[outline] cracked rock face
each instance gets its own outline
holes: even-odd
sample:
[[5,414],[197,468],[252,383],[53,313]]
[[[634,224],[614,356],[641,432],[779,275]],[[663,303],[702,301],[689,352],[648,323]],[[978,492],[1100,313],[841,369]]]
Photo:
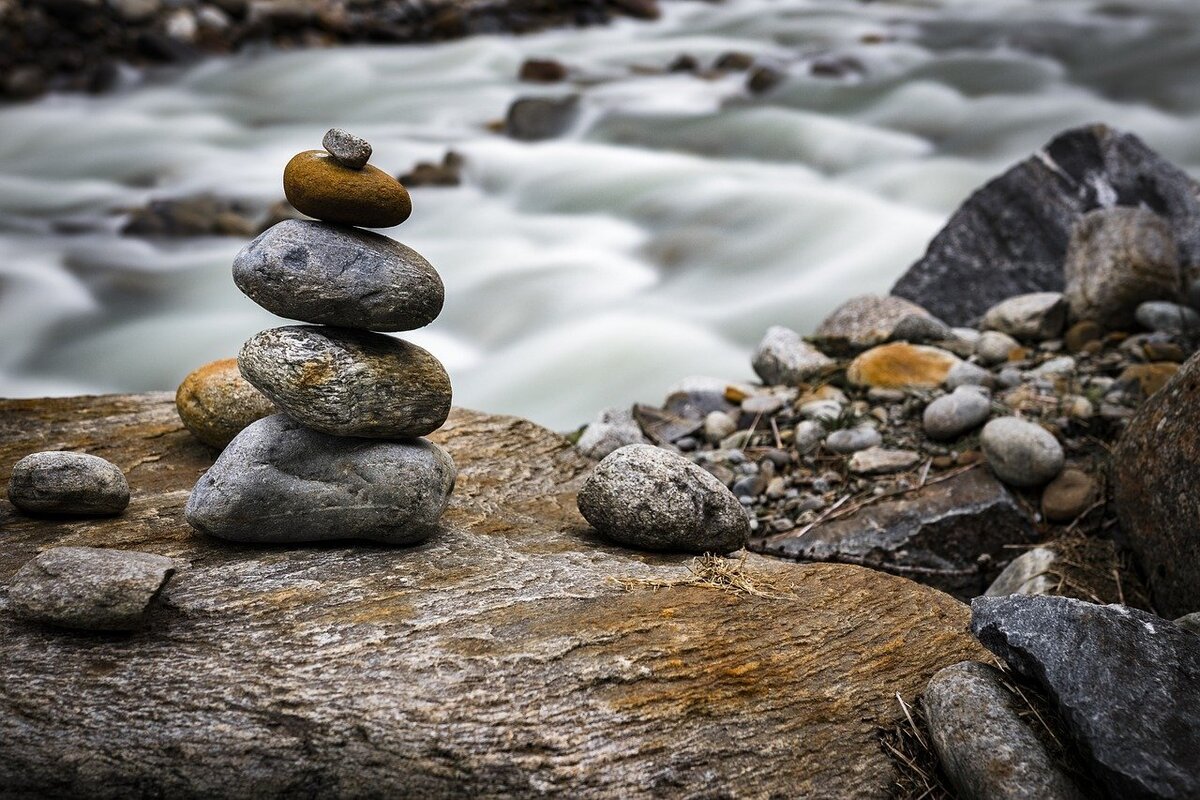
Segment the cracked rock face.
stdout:
[[985,646],[1019,672],[1039,682],[1053,698],[1069,730],[1114,797],[1194,798],[1200,795],[1200,637],[1160,617],[1121,605],[1102,606],[1070,598],[1013,595],[1005,597],[980,597],[972,601],[972,631]]
[[118,515],[130,502],[130,489],[126,478],[119,468],[105,459],[90,454],[64,451],[50,451],[30,454],[14,465],[8,488],[9,499],[15,506],[29,513],[76,515]]
[[438,273],[419,253],[389,238],[367,231],[308,220],[288,220],[275,225],[242,248],[235,260],[232,274],[239,289],[262,307],[282,317],[310,323],[380,331],[402,331],[420,328],[435,320],[444,305],[444,286]]
[[173,573],[176,565],[170,558],[147,553],[86,547],[55,547],[43,552],[20,569],[8,586],[9,607],[22,619],[67,628],[102,631],[122,631],[133,630],[143,625],[148,606]]
[[449,455],[439,446],[423,439],[394,442],[329,436],[306,429],[282,414],[255,422],[235,438],[195,486],[185,510],[187,521],[195,528],[210,535],[239,542],[282,543],[353,539],[364,539],[390,544],[408,545],[424,541],[436,531],[458,474]]
[[432,354],[407,341],[369,332],[324,327],[290,326],[265,330],[250,338],[243,346],[237,360],[243,376],[288,415],[315,431],[338,436],[382,438],[407,438],[427,435],[441,426],[450,411],[452,388],[444,367]]
[[650,445],[632,444],[618,449],[601,461],[578,494],[579,511],[602,535],[632,548],[662,551],[727,553],[745,546],[749,533],[749,520],[739,501],[727,487],[706,471],[680,456]]

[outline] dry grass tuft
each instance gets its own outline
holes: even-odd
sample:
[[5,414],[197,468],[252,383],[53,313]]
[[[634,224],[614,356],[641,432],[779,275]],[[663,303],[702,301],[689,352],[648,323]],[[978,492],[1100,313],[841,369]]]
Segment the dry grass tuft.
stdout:
[[898,800],[953,800],[956,796],[949,787],[942,773],[937,755],[932,746],[920,699],[909,706],[897,692],[896,699],[904,716],[892,728],[883,730],[880,735],[880,742],[885,752],[893,761],[896,767],[897,777],[890,794]]
[[775,599],[785,599],[794,597],[791,585],[783,586],[780,576],[760,573],[756,574],[745,566],[746,554],[736,560],[710,554],[706,554],[692,560],[688,567],[689,575],[677,578],[650,578],[612,577],[608,578],[629,591],[639,587],[657,589],[685,586],[698,586],[717,589],[732,595],[745,595]]

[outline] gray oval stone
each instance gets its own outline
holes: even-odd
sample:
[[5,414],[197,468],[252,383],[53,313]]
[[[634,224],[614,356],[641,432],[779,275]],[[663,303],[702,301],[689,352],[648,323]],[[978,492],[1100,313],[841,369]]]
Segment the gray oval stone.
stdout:
[[311,323],[383,331],[412,330],[430,324],[439,314],[444,304],[444,286],[438,273],[419,253],[387,237],[347,226],[308,220],[289,220],[276,224],[246,245],[236,256],[233,267],[233,279],[240,290],[266,310],[283,317]]
[[13,505],[25,512],[34,513],[97,516],[118,514],[126,508],[130,499],[130,487],[122,471],[112,463],[97,456],[75,452],[50,451],[31,454],[14,464],[8,487],[8,496]]
[[140,552],[82,547],[57,547],[44,551],[20,568],[8,587],[9,604],[15,614],[25,620],[75,629],[113,631],[132,630],[143,626],[148,606],[174,572],[175,563],[166,557]]
[[744,547],[749,535],[749,519],[735,495],[711,474],[682,457],[651,445],[633,444],[618,449],[600,462],[580,490],[577,501],[580,512],[601,534],[625,546],[644,550],[704,553],[726,553]]
[[331,436],[312,431],[283,415],[273,415],[251,424],[235,438],[197,483],[184,510],[188,523],[203,533],[232,541],[259,543],[292,543],[364,538],[389,544],[415,544],[433,535],[454,487],[457,471],[451,458],[442,447],[423,439],[396,442]]
[[950,394],[936,399],[926,406],[923,418],[924,429],[928,436],[936,440],[949,440],[954,439],[974,429],[986,421],[991,411],[991,402],[986,390],[975,386],[962,386]]
[[328,327],[290,326],[261,331],[244,344],[237,360],[241,374],[281,410],[313,430],[334,435],[382,438],[406,438],[426,435],[442,425],[450,411],[452,390],[449,378],[440,362],[425,350],[409,342],[376,333]]
[[834,453],[848,454],[878,446],[882,444],[882,435],[875,429],[868,426],[859,427],[836,430],[830,433],[825,440],[825,446]]
[[1055,437],[1039,425],[1010,416],[992,420],[983,429],[981,436],[981,446],[990,467],[1002,481],[1012,486],[1025,487],[1039,486],[1051,480],[1061,472],[1065,458],[1063,448]]
[[340,164],[352,169],[361,169],[368,163],[373,151],[372,146],[364,139],[339,128],[332,128],[324,135],[322,143],[325,150]]
[[1166,301],[1148,301],[1140,304],[1135,311],[1137,322],[1147,329],[1176,335],[1193,334],[1200,331],[1200,314],[1186,306]]

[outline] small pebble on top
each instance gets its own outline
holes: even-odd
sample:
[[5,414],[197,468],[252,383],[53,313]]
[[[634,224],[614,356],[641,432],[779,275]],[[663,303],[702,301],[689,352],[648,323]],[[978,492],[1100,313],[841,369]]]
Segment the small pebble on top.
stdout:
[[372,147],[366,140],[337,128],[332,128],[325,135],[322,142],[323,147],[340,165],[353,169],[362,169],[368,162],[372,154]]

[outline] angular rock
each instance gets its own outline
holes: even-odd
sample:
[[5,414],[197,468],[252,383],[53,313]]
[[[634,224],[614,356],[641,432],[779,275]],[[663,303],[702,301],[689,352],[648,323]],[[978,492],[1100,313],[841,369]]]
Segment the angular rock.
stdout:
[[753,368],[765,384],[794,386],[807,381],[834,365],[834,360],[824,355],[821,351],[809,344],[796,332],[781,326],[771,326],[759,345],[752,362]]
[[196,438],[213,448],[223,448],[245,427],[257,420],[277,412],[274,405],[241,375],[235,358],[211,362],[198,368],[187,375],[178,388],[175,397],[176,407],[181,421]]
[[883,448],[875,446],[855,452],[848,461],[848,469],[853,473],[867,476],[887,474],[904,471],[913,467],[920,462],[921,458],[919,454],[913,451]]
[[1137,306],[1135,314],[1138,323],[1149,330],[1176,335],[1194,335],[1200,332],[1200,313],[1186,306],[1170,302],[1158,300],[1145,302]]
[[505,133],[515,139],[525,141],[537,141],[555,138],[565,133],[574,124],[580,113],[580,97],[574,94],[561,97],[528,97],[515,99],[508,109],[505,122]]
[[933,743],[943,769],[960,796],[967,798],[1011,798],[1015,800],[1084,800],[1085,796],[1024,718],[1029,713],[1005,685],[1002,672],[986,664],[970,661],[944,668],[932,678],[924,696],[924,707]]
[[1195,634],[1200,635],[1200,612],[1194,612],[1191,614],[1185,615],[1175,620],[1176,625]]
[[851,362],[847,370],[847,378],[856,385],[878,388],[936,388],[942,384],[953,367],[960,362],[960,358],[949,352],[933,347],[903,343],[892,343],[873,348],[861,354]]
[[869,505],[849,516],[781,534],[751,540],[750,550],[793,559],[858,564],[909,578],[967,600],[984,592],[1015,553],[1009,546],[1028,544],[1037,536],[1032,522],[1007,490],[985,470],[973,469],[944,481],[933,483],[903,496]]
[[451,457],[440,447],[421,438],[397,442],[331,436],[307,429],[284,415],[275,415],[251,424],[232,441],[193,489],[184,512],[188,523],[203,533],[230,541],[270,544],[356,539],[403,545],[422,542],[435,532],[453,489],[457,473]]
[[927,253],[900,278],[892,292],[918,303],[952,326],[972,323],[997,302],[1019,294],[1041,291],[1061,291],[1064,287],[1063,265],[1071,232],[1084,213],[1106,206],[1145,206],[1165,217],[1174,234],[1185,274],[1200,264],[1200,206],[1196,185],[1185,172],[1162,158],[1135,136],[1097,125],[1064,131],[1041,150],[978,190],[959,208],[931,243]]
[[600,462],[580,490],[577,501],[580,512],[601,534],[618,543],[637,549],[674,552],[727,553],[744,547],[749,533],[749,519],[735,495],[709,473],[682,457],[650,445],[632,444],[615,451]]
[[1128,330],[1134,321],[1134,310],[1145,300],[1179,299],[1182,291],[1182,278],[1174,235],[1168,221],[1149,209],[1130,207],[1098,208],[1084,215],[1072,229],[1064,265],[1065,286],[1064,291],[1072,319],[1088,320],[1111,329]]
[[602,459],[614,451],[629,444],[649,443],[640,426],[635,419],[630,408],[613,407],[600,412],[596,419],[585,428],[576,445],[580,452],[590,458],[598,460]]
[[332,128],[323,137],[322,146],[340,165],[353,169],[360,170],[366,166],[372,154],[372,147],[366,140],[340,129]]
[[315,431],[340,436],[399,438],[423,436],[437,429],[446,419],[451,403],[451,383],[441,363],[427,351],[409,342],[378,334],[347,329],[306,326],[290,326],[261,331],[244,344],[237,359],[242,375],[282,411]]
[[60,451],[31,453],[14,464],[8,486],[8,496],[13,505],[27,513],[42,514],[97,516],[120,514],[130,502],[130,487],[124,474],[117,466],[100,457],[84,453]]
[[990,467],[1001,480],[1010,485],[1020,487],[1041,486],[1054,478],[1062,471],[1065,456],[1062,446],[1054,436],[1039,425],[1014,417],[1000,417],[987,423],[982,432],[980,440],[982,449]]
[[1044,488],[1041,503],[1043,516],[1050,522],[1070,522],[1090,508],[1100,497],[1100,484],[1092,475],[1078,469],[1070,468],[1064,470]]
[[169,558],[148,553],[86,547],[52,547],[25,564],[12,579],[8,587],[8,600],[11,608],[20,619],[65,628],[98,631],[129,631],[143,626],[148,607],[175,570],[175,563]]
[[1139,407],[1116,447],[1111,460],[1112,501],[1120,522],[1124,541],[1137,557],[1153,592],[1156,607],[1164,614],[1172,617],[1200,610],[1200,494],[1195,490],[1200,479],[1200,403],[1200,355],[1194,355],[1182,366],[1171,380]]
[[1200,637],[1149,613],[1117,605],[1100,606],[1075,599],[1011,595],[1003,598],[981,597],[972,601],[972,630],[982,643],[1017,671],[1041,684],[1054,700],[1065,723],[1113,796],[1133,798],[1187,798],[1200,796]]
[[[715,574],[690,557],[635,553],[588,536],[572,499],[589,465],[565,439],[523,420],[458,410],[435,436],[457,462],[461,480],[444,518],[445,532],[418,548],[235,546],[191,531],[180,515],[187,492],[213,456],[180,425],[169,393],[144,396],[0,400],[0,481],[18,456],[49,440],[77,449],[105,442],[140,490],[121,520],[44,520],[20,516],[0,502],[0,583],[43,547],[72,542],[152,550],[188,564],[162,593],[168,617],[131,640],[96,643],[26,624],[0,612],[0,786],[15,796],[112,796],[295,797],[297,793],[403,797],[553,794],[589,798],[680,792],[680,786],[718,793],[732,785],[748,795],[885,797],[899,773],[878,742],[878,730],[903,719],[895,694],[911,703],[941,666],[988,656],[967,632],[967,607],[940,592],[878,572],[840,564],[801,565],[750,555],[743,565],[722,560],[755,594],[717,583]],[[186,742],[187,759],[163,742]]]
[[313,150],[299,153],[290,160],[284,171],[284,193],[293,207],[302,213],[330,223],[372,228],[384,228],[402,224],[412,212],[411,198],[403,185],[390,175],[370,165],[355,170],[344,166],[325,152]]
[[983,329],[999,331],[1020,340],[1041,341],[1055,338],[1061,335],[1066,324],[1067,307],[1063,295],[1056,292],[1038,292],[1011,297],[990,308],[984,316],[982,323]]
[[962,386],[950,394],[936,399],[927,405],[923,414],[923,426],[927,435],[936,440],[951,440],[971,431],[984,423],[991,413],[991,403],[990,396],[986,391],[973,386]]
[[846,301],[826,317],[816,329],[813,337],[844,348],[863,349],[894,339],[897,326],[912,319],[922,319],[937,322],[923,307],[897,296],[861,295]]
[[296,220],[278,223],[245,246],[234,260],[233,277],[239,289],[262,307],[279,316],[309,323],[382,331],[403,331],[421,328],[436,319],[444,303],[444,286],[438,273],[419,253],[389,238],[374,233],[316,221]]

